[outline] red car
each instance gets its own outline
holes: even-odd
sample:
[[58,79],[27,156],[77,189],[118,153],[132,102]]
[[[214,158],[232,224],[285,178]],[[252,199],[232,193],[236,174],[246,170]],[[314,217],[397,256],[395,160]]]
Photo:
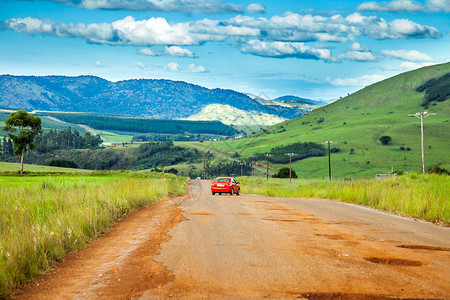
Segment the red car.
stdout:
[[211,187],[212,196],[216,194],[214,193],[219,193],[220,196],[223,193],[228,193],[231,195],[235,194],[238,195],[240,194],[240,189],[239,182],[237,182],[234,178],[230,177],[218,177],[212,182]]

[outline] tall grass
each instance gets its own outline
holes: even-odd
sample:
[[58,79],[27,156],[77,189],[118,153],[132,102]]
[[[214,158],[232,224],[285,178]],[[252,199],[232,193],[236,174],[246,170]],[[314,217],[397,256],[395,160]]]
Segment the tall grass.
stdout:
[[185,193],[188,179],[165,174],[149,173],[110,173],[95,173],[91,175],[74,175],[21,177],[17,176],[0,176],[0,298],[5,298],[17,287],[48,268],[54,262],[61,259],[71,250],[80,248],[97,237],[99,233],[106,231],[111,224],[132,211],[170,195]]
[[300,180],[293,180],[291,186],[288,179],[269,179],[269,181],[259,178],[240,178],[243,193],[251,193],[271,196],[292,198],[305,197],[336,199],[341,201],[359,204],[403,215],[422,219],[446,225],[450,225],[450,176],[430,174],[411,174],[403,176],[380,180],[370,179],[351,181]]

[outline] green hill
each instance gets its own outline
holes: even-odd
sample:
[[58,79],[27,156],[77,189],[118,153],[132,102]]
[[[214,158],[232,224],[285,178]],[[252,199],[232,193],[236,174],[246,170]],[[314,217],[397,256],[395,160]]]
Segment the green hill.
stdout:
[[[407,72],[374,84],[329,105],[319,108],[301,117],[269,127],[242,139],[230,141],[209,143],[208,146],[222,152],[232,154],[238,152],[241,157],[249,157],[256,153],[265,153],[278,146],[284,146],[300,142],[310,142],[323,143],[327,141],[337,142],[334,146],[341,150],[337,153],[332,153],[332,161],[333,177],[370,177],[378,173],[388,173],[392,168],[407,171],[421,171],[420,120],[407,115],[422,111],[426,111],[437,114],[424,120],[425,167],[436,166],[450,169],[450,101],[431,102],[426,110],[423,106],[426,92],[416,92],[417,88],[433,79],[439,79],[450,72],[450,62]],[[309,158],[293,163],[293,167],[299,176],[305,178],[328,177],[328,158],[323,156]],[[379,140],[384,134],[393,138],[389,145],[383,146]],[[450,89],[448,84],[443,90]],[[442,79],[435,82],[442,83]],[[280,167],[285,165],[274,165]]]

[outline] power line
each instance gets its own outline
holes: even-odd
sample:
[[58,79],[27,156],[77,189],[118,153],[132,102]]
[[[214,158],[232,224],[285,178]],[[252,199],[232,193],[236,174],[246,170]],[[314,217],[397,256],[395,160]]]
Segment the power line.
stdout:
[[424,137],[423,130],[423,119],[427,117],[433,115],[437,115],[434,113],[429,113],[425,111],[426,112],[418,112],[414,114],[410,114],[407,116],[411,117],[415,117],[420,118],[421,122],[421,148],[422,166],[422,171],[423,175],[425,173],[424,160],[424,146],[423,139],[424,141],[423,135]]

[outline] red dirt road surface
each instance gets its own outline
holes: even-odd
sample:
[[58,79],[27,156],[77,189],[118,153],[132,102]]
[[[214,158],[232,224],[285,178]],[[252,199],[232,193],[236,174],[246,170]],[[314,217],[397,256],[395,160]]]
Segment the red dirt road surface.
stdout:
[[190,194],[184,197],[163,200],[130,216],[118,224],[108,233],[84,249],[71,255],[47,274],[37,279],[15,295],[17,299],[164,299],[243,299],[247,298],[294,299],[450,299],[450,229],[423,222],[411,220],[340,202],[314,199],[286,199],[249,195],[234,196],[210,194],[209,181],[193,181]]

